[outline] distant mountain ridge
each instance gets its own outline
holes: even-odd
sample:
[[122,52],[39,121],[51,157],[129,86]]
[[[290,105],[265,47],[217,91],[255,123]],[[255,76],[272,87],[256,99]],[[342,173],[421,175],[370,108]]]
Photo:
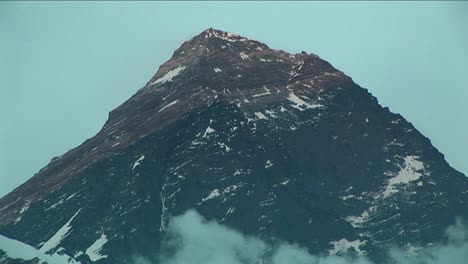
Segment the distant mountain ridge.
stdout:
[[[444,229],[458,216],[468,218],[468,178],[449,166],[440,152],[404,118],[379,105],[376,98],[353,82],[350,78],[316,55],[304,52],[297,54],[271,49],[265,44],[234,34],[213,29],[208,29],[182,44],[173,55],[140,90],[123,104],[109,113],[109,119],[96,135],[51,162],[28,181],[0,200],[0,234],[35,247],[45,254],[64,254],[81,263],[125,263],[132,254],[153,255],[164,238],[168,218],[194,208],[208,219],[213,219],[248,234],[268,240],[277,238],[302,245],[315,254],[345,254],[348,250],[380,261],[391,244],[406,248],[443,242]],[[2,262],[0,253],[0,263],[17,263],[6,257]]]

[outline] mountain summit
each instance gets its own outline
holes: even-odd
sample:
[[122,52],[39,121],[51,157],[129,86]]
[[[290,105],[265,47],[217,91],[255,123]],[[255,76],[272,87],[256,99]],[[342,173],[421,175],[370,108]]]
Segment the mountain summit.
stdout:
[[377,99],[347,76],[316,55],[304,52],[297,54],[271,49],[265,44],[234,34],[212,29],[208,29],[182,44],[173,55],[139,91],[120,106],[110,112],[107,122],[97,134],[63,155],[55,158],[28,181],[0,200],[0,234],[27,244],[48,255],[62,255],[81,263],[126,263],[131,255],[155,256],[165,236],[170,217],[180,215],[190,209],[195,209],[208,219],[216,220],[245,233],[267,239],[279,239],[302,245],[315,254],[343,254],[350,252],[380,260],[388,246],[397,245],[406,249],[443,242],[445,227],[453,223],[456,216],[468,217],[468,179],[449,166],[440,152],[404,118],[379,105]]

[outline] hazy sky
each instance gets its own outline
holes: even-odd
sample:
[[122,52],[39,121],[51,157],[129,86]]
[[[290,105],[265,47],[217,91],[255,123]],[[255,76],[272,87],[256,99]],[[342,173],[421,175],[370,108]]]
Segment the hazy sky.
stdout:
[[402,115],[415,125],[447,157],[448,163],[468,175],[467,151],[468,147],[468,2],[306,2],[102,2],[0,2],[0,117],[3,121],[0,127],[0,197],[23,182],[48,163],[51,158],[62,154],[95,134],[105,122],[108,112],[122,103],[144,85],[159,67],[182,42],[210,27],[237,33],[264,42],[271,47],[295,53],[303,50],[317,54],[327,60],[377,97],[381,104]]

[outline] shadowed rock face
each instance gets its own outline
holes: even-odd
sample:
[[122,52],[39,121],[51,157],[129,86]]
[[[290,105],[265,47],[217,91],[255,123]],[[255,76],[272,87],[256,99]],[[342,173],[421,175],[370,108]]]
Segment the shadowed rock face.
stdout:
[[[454,222],[455,216],[467,217],[468,179],[449,166],[440,152],[404,118],[381,107],[373,96],[327,62],[312,54],[305,53],[293,54],[271,49],[265,44],[230,33],[209,29],[181,45],[147,84],[122,105],[110,112],[108,121],[97,135],[57,158],[28,181],[0,200],[0,233],[38,248],[47,253],[62,252],[83,263],[91,263],[97,258],[85,251],[97,241],[105,242],[101,248],[99,263],[120,263],[133,254],[154,255],[164,235],[168,218],[195,207],[207,219],[214,219],[239,230],[268,240],[276,238],[299,243],[315,254],[337,253],[334,242],[347,241],[361,246],[353,249],[378,260],[389,245],[396,244],[405,248],[442,242],[444,227]],[[59,231],[68,228],[64,236],[54,236]]]

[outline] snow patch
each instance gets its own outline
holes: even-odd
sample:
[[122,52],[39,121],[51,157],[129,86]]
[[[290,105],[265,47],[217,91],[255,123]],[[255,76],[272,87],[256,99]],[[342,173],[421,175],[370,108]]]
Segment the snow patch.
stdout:
[[29,209],[31,202],[31,201],[26,200],[26,201],[22,208],[20,209],[19,214],[20,215],[15,221],[15,223],[19,222],[22,218],[22,214],[23,214]]
[[77,264],[81,264],[78,262],[62,252],[63,248],[60,248],[57,253],[55,253],[52,255],[47,255],[39,251],[35,248],[29,245],[19,241],[5,237],[0,234],[0,249],[4,251],[7,257],[14,259],[21,259],[27,261],[38,257],[39,261],[38,264],[43,264],[47,263],[54,264],[60,263]]
[[287,185],[290,181],[290,179],[286,179],[283,181],[279,183],[282,185]]
[[222,142],[218,142],[217,144],[227,152],[228,152],[232,149],[224,143]]
[[418,180],[423,175],[422,171],[424,170],[424,164],[418,160],[419,156],[408,156],[404,158],[404,164],[400,168],[400,170],[397,175],[389,180],[385,190],[383,193],[384,198],[398,192],[397,187],[398,185],[405,184]]
[[[311,109],[320,108],[324,106],[320,104],[310,104],[304,101],[298,97],[293,93],[290,93],[287,99],[295,104],[290,106],[297,109],[301,111],[303,111],[306,109]],[[303,108],[304,106],[305,108],[305,109]]]
[[202,137],[203,138],[207,137],[210,134],[214,133],[215,131],[212,127],[211,129],[211,125],[213,120],[211,118],[210,120],[210,124],[206,129]]
[[67,201],[75,197],[78,193],[77,191],[76,193],[74,193],[69,196],[64,200]]
[[172,81],[172,79],[181,73],[185,68],[185,66],[178,66],[178,67],[174,69],[169,71],[162,77],[151,83],[150,85],[154,85],[156,84],[168,82]]
[[235,184],[227,187],[223,190],[223,194],[226,194],[234,192],[235,190],[243,185],[243,183],[237,183],[239,184]]
[[358,227],[362,227],[364,223],[368,220],[370,216],[370,212],[376,212],[374,211],[378,208],[375,206],[373,206],[366,210],[360,215],[358,216],[350,216],[346,217],[346,221],[351,224],[354,228]]
[[231,42],[236,42],[238,41],[243,42],[249,40],[238,35],[233,33],[225,32],[219,34],[214,30],[209,30],[205,36],[205,38],[209,38],[214,37],[219,38],[226,41]]
[[133,171],[136,167],[140,166],[142,161],[144,160],[145,156],[146,155],[144,155],[140,156],[133,164],[132,169]]
[[352,198],[355,198],[355,196],[351,194],[352,195],[340,196],[340,200],[341,199],[345,201]]
[[265,87],[267,86],[263,86],[263,88],[266,92],[258,94],[252,95],[253,98],[258,97],[266,95],[270,95],[271,94],[270,90]]
[[268,120],[268,119],[263,113],[259,112],[256,112],[254,113],[258,120],[259,120],[263,119]]
[[62,199],[52,205],[50,206],[46,209],[43,211],[47,211],[53,209],[62,204],[65,202],[64,199]]
[[158,113],[171,106],[179,102],[179,100],[176,100],[172,102],[161,108],[158,112]]
[[277,116],[274,111],[269,110],[265,110],[266,113],[273,118],[277,118]]
[[109,256],[105,255],[101,255],[100,253],[102,249],[102,247],[109,241],[104,233],[102,233],[100,238],[95,241],[90,247],[86,249],[85,254],[89,257],[91,261],[95,262],[103,258],[107,258]]
[[218,189],[214,189],[208,196],[202,199],[203,203],[204,202],[206,201],[214,198],[220,196],[220,193]]
[[227,215],[231,214],[235,212],[236,208],[229,208],[225,215]]
[[360,249],[360,247],[366,244],[366,240],[362,241],[358,239],[353,241],[348,241],[347,239],[343,238],[342,240],[336,241],[331,242],[334,248],[330,250],[329,251],[329,255],[336,255],[340,253],[344,254],[351,248],[355,250],[358,255],[362,255],[366,253],[365,251]]
[[32,201],[26,201],[25,205],[20,209],[19,214],[22,214],[28,210],[30,206],[31,202]]
[[31,260],[38,256],[38,252],[40,254],[35,248],[31,246],[16,240],[5,237],[1,235],[0,236],[0,249],[6,252],[6,255],[11,258],[16,259]]
[[47,242],[45,242],[39,250],[40,252],[45,253],[55,248],[60,244],[62,240],[68,236],[71,231],[72,226],[70,225],[74,218],[78,215],[81,210],[80,208],[68,221],[65,225],[60,228]]
[[246,60],[251,58],[250,57],[244,53],[242,52],[240,52],[240,58],[241,56],[242,60]]

